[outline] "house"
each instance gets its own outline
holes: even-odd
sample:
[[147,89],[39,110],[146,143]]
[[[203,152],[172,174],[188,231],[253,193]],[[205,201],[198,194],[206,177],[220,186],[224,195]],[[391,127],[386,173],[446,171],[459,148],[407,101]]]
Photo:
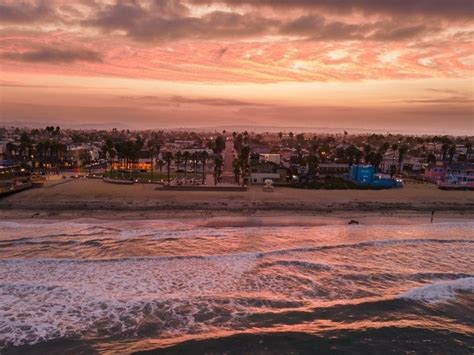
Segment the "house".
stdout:
[[414,157],[409,157],[403,160],[403,171],[407,173],[409,172],[414,173],[420,173],[423,169],[424,158]]
[[179,149],[186,149],[194,147],[196,143],[194,140],[175,140],[174,143],[178,150]]
[[474,188],[474,164],[454,163],[456,164],[450,164],[446,169],[446,173],[444,179],[445,186],[466,186],[464,187]]
[[250,183],[255,184],[263,184],[267,179],[271,180],[275,183],[288,183],[288,169],[280,165],[276,164],[272,162],[256,162],[251,160],[250,169]]
[[252,146],[252,148],[251,149],[254,154],[260,154],[264,155],[272,153],[271,152],[271,148],[266,146]]
[[470,163],[455,163],[447,165],[443,164],[431,165],[426,168],[424,175],[425,179],[437,184],[441,188],[465,188],[474,189],[474,164]]
[[426,180],[435,183],[441,182],[445,180],[445,178],[447,171],[447,166],[443,164],[438,164],[434,165],[430,165],[425,168],[424,177]]
[[32,186],[31,174],[19,165],[12,165],[7,162],[0,161],[0,196],[9,193],[23,190]]
[[316,171],[319,176],[322,177],[343,177],[343,176],[348,174],[349,170],[349,164],[327,163],[323,163],[318,165],[318,167]]
[[0,140],[0,158],[5,159],[7,158],[8,153],[7,144],[12,141],[8,140]]
[[294,149],[290,148],[282,148],[280,151],[281,158],[283,159],[287,159],[289,160],[293,154],[294,153]]
[[179,152],[183,155],[186,153],[187,153],[190,155],[197,153],[200,153],[205,152],[210,156],[214,154],[213,150],[209,148],[184,148],[186,149],[181,149],[173,151],[174,155],[175,154]]
[[100,156],[100,148],[89,144],[74,144],[72,145],[68,145],[65,154],[64,158],[66,167],[71,167],[69,166],[78,167],[88,165],[91,161],[95,161],[99,160]]
[[280,154],[273,154],[267,153],[269,154],[260,154],[259,157],[260,162],[270,162],[280,165],[281,161],[280,156]]
[[392,151],[387,151],[384,155],[383,159],[379,166],[379,171],[385,174],[392,174],[392,173],[400,170],[399,162],[398,158],[398,154]]

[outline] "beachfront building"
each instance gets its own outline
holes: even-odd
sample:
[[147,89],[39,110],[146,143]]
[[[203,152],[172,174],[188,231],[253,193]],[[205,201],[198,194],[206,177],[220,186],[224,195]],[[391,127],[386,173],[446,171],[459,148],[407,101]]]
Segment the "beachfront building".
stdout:
[[317,175],[321,177],[340,178],[348,174],[349,172],[349,164],[331,163],[322,163],[320,164],[319,164],[316,170],[317,171]]
[[141,158],[136,161],[120,161],[114,162],[111,164],[112,170],[133,170],[138,171],[147,172],[151,171],[152,165],[152,164],[149,159],[143,158]]
[[430,165],[425,168],[424,175],[423,175],[426,180],[434,183],[438,183],[444,181],[447,171],[447,167],[445,164],[439,163],[441,164]]
[[3,139],[5,140],[0,140],[0,159],[2,159],[7,160],[8,156],[8,150],[7,145],[8,147],[8,143],[12,142],[11,141],[7,139]]
[[31,174],[19,165],[11,165],[4,161],[0,161],[0,196],[6,194],[23,190],[32,186]]
[[474,164],[470,163],[454,163],[446,165],[447,164],[432,165],[428,166],[425,170],[424,176],[426,180],[430,181],[439,185],[454,185],[452,186],[461,185],[474,187]]
[[389,151],[384,154],[383,159],[380,164],[378,168],[381,173],[388,174],[392,174],[397,171],[400,171],[400,165],[398,160],[398,156],[395,152],[391,151]]
[[375,167],[371,165],[352,165],[349,172],[348,178],[352,181],[359,186],[375,188],[384,188],[403,187],[403,180],[391,178],[389,175],[379,174],[375,174]]
[[260,162],[270,162],[275,164],[280,165],[281,161],[281,159],[280,154],[274,154],[268,153],[266,154],[260,154],[259,157]]
[[67,146],[66,151],[64,155],[63,163],[64,167],[83,167],[89,164],[94,161],[97,161],[100,157],[100,148],[91,144],[73,144]]
[[445,186],[451,187],[460,186],[466,187],[474,190],[474,164],[469,164],[455,163],[457,164],[452,164],[448,166],[446,173],[445,180]]
[[403,172],[406,174],[418,174],[422,172],[425,159],[426,158],[414,157],[407,157],[407,158],[403,160]]
[[271,180],[275,183],[284,184],[288,182],[288,177],[289,173],[288,169],[280,165],[276,164],[272,162],[264,161],[263,162],[250,160],[250,183],[255,184],[263,184],[267,180]]
[[369,185],[373,179],[374,173],[375,175],[375,170],[374,166],[370,165],[352,165],[349,172],[350,179],[360,185]]

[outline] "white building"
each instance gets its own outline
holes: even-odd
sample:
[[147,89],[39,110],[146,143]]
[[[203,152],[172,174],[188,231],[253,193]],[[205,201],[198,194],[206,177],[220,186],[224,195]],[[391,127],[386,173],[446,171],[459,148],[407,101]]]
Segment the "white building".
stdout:
[[275,182],[280,182],[281,176],[279,173],[251,173],[251,183],[256,184],[262,184],[266,181],[265,180],[269,179]]
[[279,165],[281,161],[280,154],[260,154],[259,157],[259,161],[262,162],[270,162]]
[[8,142],[9,144],[10,140],[0,140],[0,157],[1,157],[7,153],[7,147],[6,149]]

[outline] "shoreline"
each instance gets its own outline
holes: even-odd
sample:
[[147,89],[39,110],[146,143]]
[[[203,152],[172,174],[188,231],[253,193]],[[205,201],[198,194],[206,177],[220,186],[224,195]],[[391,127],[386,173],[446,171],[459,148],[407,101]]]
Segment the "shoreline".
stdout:
[[[402,224],[431,223],[431,211],[413,210],[395,210],[385,211],[381,210],[367,211],[344,210],[332,211],[285,211],[271,210],[231,211],[221,210],[217,211],[209,210],[162,210],[152,211],[122,210],[118,211],[110,210],[106,211],[102,210],[79,209],[61,210],[21,210],[23,209],[5,211],[0,209],[0,220],[16,221],[29,220],[55,220],[59,221],[72,220],[112,221],[129,220],[143,221],[154,220],[185,220],[199,225],[215,227],[266,226],[282,227],[299,225],[306,226],[346,224],[353,219],[361,224]],[[474,211],[446,211],[436,211],[433,223],[474,221]]]

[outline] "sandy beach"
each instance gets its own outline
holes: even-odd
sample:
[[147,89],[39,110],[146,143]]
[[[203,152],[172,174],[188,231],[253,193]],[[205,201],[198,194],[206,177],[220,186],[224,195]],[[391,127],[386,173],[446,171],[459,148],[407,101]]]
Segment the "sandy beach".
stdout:
[[157,185],[141,184],[127,186],[104,183],[100,180],[80,179],[76,180],[66,180],[48,181],[43,188],[30,189],[0,199],[0,218],[96,218],[113,219],[118,218],[141,219],[230,215],[326,215],[334,213],[350,216],[361,214],[392,214],[412,215],[416,213],[426,214],[436,210],[436,216],[447,215],[469,218],[474,214],[474,192],[464,191],[441,191],[431,184],[407,184],[403,189],[381,190],[306,190],[282,187],[277,187],[274,192],[264,192],[261,186],[251,186],[246,192],[186,191],[162,191]]

